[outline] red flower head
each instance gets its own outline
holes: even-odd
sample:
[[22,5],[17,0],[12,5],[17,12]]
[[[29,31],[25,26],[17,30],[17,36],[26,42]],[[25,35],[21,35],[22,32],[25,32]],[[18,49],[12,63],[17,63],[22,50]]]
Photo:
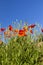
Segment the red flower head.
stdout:
[[13,28],[10,24],[8,27],[11,32],[13,29]]
[[19,30],[19,34],[17,35],[21,36],[25,36],[26,35],[24,30]]
[[29,26],[27,27],[29,28],[33,28],[37,25],[33,24]]
[[1,32],[5,31],[5,28],[1,28],[0,31]]

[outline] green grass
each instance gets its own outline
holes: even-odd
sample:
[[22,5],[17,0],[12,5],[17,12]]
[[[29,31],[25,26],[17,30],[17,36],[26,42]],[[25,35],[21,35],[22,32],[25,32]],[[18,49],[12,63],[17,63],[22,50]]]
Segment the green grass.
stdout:
[[17,37],[16,39],[12,38],[8,43],[9,44],[4,44],[4,42],[1,46],[0,44],[0,65],[43,65],[43,43],[41,47],[41,44],[39,47],[38,45],[40,42],[38,44],[37,40],[35,43],[33,40],[33,43],[31,38],[27,36],[28,37]]

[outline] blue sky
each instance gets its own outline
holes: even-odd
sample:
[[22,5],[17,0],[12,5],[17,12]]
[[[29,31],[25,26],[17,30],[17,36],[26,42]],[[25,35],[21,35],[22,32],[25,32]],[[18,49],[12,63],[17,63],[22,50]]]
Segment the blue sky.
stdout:
[[16,19],[26,21],[30,24],[37,22],[38,22],[38,23],[43,25],[43,0],[0,0],[0,23],[2,23],[2,27],[7,27],[10,23],[11,25],[13,20],[14,22]]

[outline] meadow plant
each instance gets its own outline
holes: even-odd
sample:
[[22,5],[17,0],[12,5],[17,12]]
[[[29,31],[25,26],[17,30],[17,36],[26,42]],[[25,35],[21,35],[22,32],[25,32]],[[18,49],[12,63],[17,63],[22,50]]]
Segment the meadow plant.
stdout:
[[[26,23],[25,25],[24,24],[22,24],[22,20],[20,21],[20,24],[16,22],[17,24],[16,25],[18,24],[18,27],[17,28],[14,28],[15,27],[15,25],[14,26],[10,25],[8,27],[7,31],[6,28],[0,28],[0,33],[3,32],[3,35],[4,35],[4,41],[2,40],[2,37],[1,37],[2,35],[0,34],[0,65],[43,65],[43,28],[40,28],[41,32],[39,35],[38,32],[39,30],[37,30],[37,27],[40,27],[37,25],[36,24],[27,25]],[[13,22],[15,24],[15,22]],[[23,27],[22,25],[24,25]],[[22,27],[21,26],[22,26]]]

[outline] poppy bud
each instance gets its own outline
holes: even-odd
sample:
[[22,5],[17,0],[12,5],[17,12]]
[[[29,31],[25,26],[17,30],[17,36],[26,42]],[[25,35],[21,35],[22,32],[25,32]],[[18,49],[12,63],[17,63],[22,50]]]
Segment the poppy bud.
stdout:
[[9,27],[8,27],[11,32],[13,29],[13,28],[10,24]]
[[29,28],[33,28],[37,25],[33,24],[29,26],[27,27]]
[[5,29],[6,28],[1,28],[1,31],[4,31]]

